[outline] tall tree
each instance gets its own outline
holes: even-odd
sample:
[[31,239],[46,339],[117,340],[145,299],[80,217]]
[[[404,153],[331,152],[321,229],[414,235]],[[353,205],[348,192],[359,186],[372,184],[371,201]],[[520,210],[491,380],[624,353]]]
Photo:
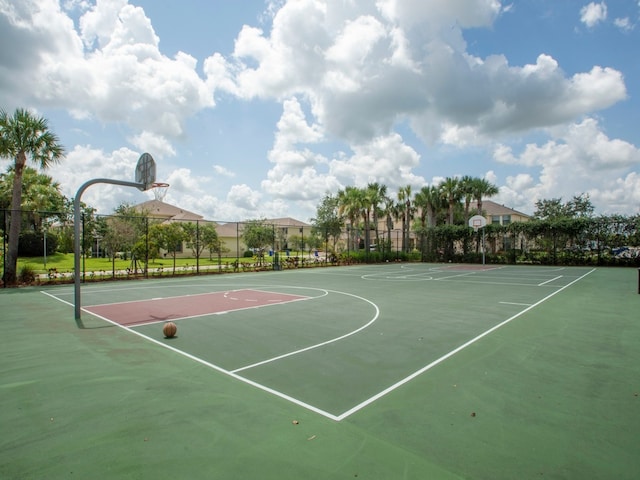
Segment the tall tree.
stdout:
[[149,234],[150,238],[155,244],[169,252],[171,254],[173,261],[173,274],[175,274],[176,268],[176,260],[178,249],[182,247],[182,242],[186,240],[186,235],[185,231],[179,223],[171,222],[170,223],[156,224],[149,229]]
[[420,220],[423,227],[435,227],[437,216],[442,204],[440,195],[437,185],[423,186],[415,195],[414,200],[414,204],[420,211]]
[[348,186],[345,189],[338,192],[338,202],[339,206],[338,211],[340,215],[348,220],[351,227],[348,240],[349,242],[353,242],[356,230],[357,230],[357,221],[361,215],[364,201],[363,199],[364,195],[362,190],[356,187]]
[[21,223],[22,193],[22,177],[28,157],[42,169],[46,169],[53,164],[58,162],[64,157],[64,148],[60,145],[58,137],[49,130],[48,121],[42,117],[38,117],[24,109],[17,109],[11,117],[4,110],[0,110],[0,157],[14,159],[14,178],[12,194],[10,223],[6,264],[3,281],[8,285],[15,285],[17,278],[18,245]]
[[262,265],[264,260],[264,252],[269,246],[274,247],[276,240],[276,236],[274,226],[266,223],[266,219],[256,219],[247,221],[244,225],[242,236],[244,242],[249,249],[252,249],[258,258],[259,265]]
[[538,219],[549,220],[564,218],[589,217],[593,214],[594,208],[589,198],[589,194],[582,194],[573,198],[564,204],[561,198],[556,198],[539,200],[535,202],[536,209],[533,216]]
[[454,211],[456,203],[459,202],[462,197],[462,193],[460,187],[460,179],[453,177],[447,177],[440,185],[441,195],[448,205],[448,224],[453,225],[454,221]]
[[576,217],[592,217],[595,209],[591,201],[588,193],[584,193],[578,196],[574,196],[567,204],[568,211],[571,216]]
[[195,258],[200,258],[205,249],[209,249],[210,259],[212,251],[215,251],[218,246],[218,239],[217,232],[215,228],[215,224],[201,221],[196,222],[180,223],[185,233],[185,242],[187,247],[190,248]]
[[381,203],[383,204],[387,195],[387,187],[376,182],[368,184],[367,189],[368,194],[367,197],[370,203],[371,207],[372,220],[374,225],[375,230],[376,248],[380,248],[379,220],[379,217],[382,213]]
[[328,242],[329,237],[333,237],[334,240],[339,237],[342,229],[342,222],[338,213],[339,204],[337,197],[329,194],[327,194],[322,200],[320,205],[316,208],[316,217],[311,220],[313,226],[312,233],[317,233],[321,235],[325,242]]
[[383,213],[386,217],[386,227],[387,231],[386,244],[387,248],[391,248],[392,241],[391,237],[394,226],[394,221],[398,220],[400,216],[398,205],[392,197],[386,197],[384,201]]
[[474,195],[474,185],[477,179],[467,175],[464,175],[460,180],[459,187],[461,196],[464,201],[464,226],[468,225],[468,221],[470,217],[469,211],[470,209],[470,205]]
[[397,196],[399,204],[402,206],[402,228],[403,232],[402,247],[403,252],[409,252],[410,248],[410,231],[413,214],[411,191],[411,184],[404,187],[400,187]]
[[[40,231],[44,220],[51,217],[60,218],[65,208],[65,198],[60,189],[60,184],[47,175],[39,172],[35,169],[27,166],[24,170],[22,181],[22,210],[32,213],[30,227],[36,231]],[[12,165],[5,174],[0,174],[0,209],[10,209],[14,179],[14,169]],[[27,226],[26,216],[23,220],[23,227]]]
[[499,188],[487,180],[483,178],[476,178],[473,182],[473,195],[477,203],[477,213],[482,216],[482,202],[483,198],[491,197],[499,193]]

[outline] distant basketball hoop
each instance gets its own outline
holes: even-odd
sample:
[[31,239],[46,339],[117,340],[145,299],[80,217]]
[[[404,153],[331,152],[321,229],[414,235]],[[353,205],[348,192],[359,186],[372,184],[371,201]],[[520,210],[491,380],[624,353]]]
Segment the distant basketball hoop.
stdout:
[[170,185],[167,183],[160,182],[156,182],[151,185],[151,189],[153,192],[155,199],[159,201],[163,201],[165,197],[167,191]]

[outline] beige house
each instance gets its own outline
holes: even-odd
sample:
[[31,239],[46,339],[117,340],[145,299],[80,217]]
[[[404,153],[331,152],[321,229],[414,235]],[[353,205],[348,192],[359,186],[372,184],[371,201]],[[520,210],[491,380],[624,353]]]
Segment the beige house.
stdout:
[[[483,215],[486,219],[488,224],[493,224],[506,225],[517,222],[525,222],[529,221],[531,217],[529,215],[522,213],[489,200],[483,200],[482,205]],[[477,202],[474,201],[470,203],[470,212],[477,212]]]
[[[263,219],[265,224],[274,226],[276,243],[273,247],[277,250],[297,249],[302,241],[310,236],[312,226],[304,222],[288,217],[283,218]],[[242,235],[246,222],[230,222],[216,225],[216,230],[223,247],[223,255],[231,257],[242,256],[247,249],[247,245],[243,242]]]
[[[526,214],[489,200],[482,200],[482,214],[485,218],[488,225],[506,225],[517,222],[527,222],[532,218]],[[392,251],[400,250],[402,246],[402,223],[399,221],[394,221],[394,223],[390,238]],[[386,223],[386,218],[381,218],[378,223],[378,227],[382,240],[385,241],[388,235]],[[416,247],[418,240],[416,233],[412,230],[409,236],[409,247],[412,251]],[[472,201],[469,206],[469,217],[474,216],[477,211],[477,202]],[[510,245],[495,244],[492,248],[494,251],[503,248],[510,247]],[[371,238],[371,242],[376,242],[372,231]]]
[[[504,206],[489,200],[483,200],[482,205],[483,215],[487,221],[487,225],[500,225],[504,226],[518,222],[528,222],[531,218],[531,216]],[[491,238],[487,244],[487,251],[494,253],[505,251],[515,248],[520,248],[524,249],[525,245],[524,237],[521,235],[515,238],[506,234],[500,238]],[[472,212],[477,211],[477,202],[472,202],[469,207]]]
[[[200,215],[164,202],[158,199],[153,199],[134,206],[133,209],[141,214],[147,215],[150,219],[159,220],[163,223],[178,222],[188,223],[205,222],[204,217]],[[176,257],[180,258],[189,257],[193,255],[190,249],[188,249],[184,243],[177,248]],[[166,255],[166,252],[161,251],[161,255]]]
[[[213,224],[215,228],[222,245],[222,255],[228,257],[242,256],[247,249],[242,239],[242,233],[245,222],[234,222],[220,223],[205,220],[203,216],[164,202],[158,199],[144,202],[133,207],[137,212],[146,214],[150,218],[160,220],[164,223],[175,222],[190,222],[202,224]],[[288,244],[292,242],[299,245],[299,241],[311,235],[311,225],[289,217],[263,220],[266,224],[274,225],[276,240],[275,248],[283,250],[289,248],[298,248]],[[194,254],[183,245],[177,252],[177,257],[190,257]]]
[[166,203],[156,199],[154,199],[139,204],[133,207],[137,212],[145,214],[154,219],[162,219],[167,222],[172,221],[194,221],[203,220],[203,216],[197,214]]

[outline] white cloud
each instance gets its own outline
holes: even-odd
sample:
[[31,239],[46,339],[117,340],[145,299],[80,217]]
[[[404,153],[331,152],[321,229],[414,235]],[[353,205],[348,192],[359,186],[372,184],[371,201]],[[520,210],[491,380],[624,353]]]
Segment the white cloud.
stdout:
[[297,144],[319,142],[322,138],[323,134],[319,125],[309,125],[302,110],[302,107],[296,98],[292,98],[283,102],[283,113],[277,124],[278,131],[276,135],[276,140],[274,149],[285,149]]
[[283,112],[277,124],[278,129],[276,134],[273,148],[268,152],[268,158],[274,165],[267,174],[267,178],[261,184],[262,188],[277,199],[287,199],[291,201],[306,201],[319,198],[328,190],[336,190],[339,185],[337,181],[329,176],[318,173],[318,169],[328,161],[321,155],[317,154],[306,148],[301,148],[300,144],[313,144],[322,140],[323,136],[321,128],[316,124],[308,124],[301,106],[296,98],[291,98],[283,102]]
[[[63,163],[55,165],[46,171],[54,178],[65,180],[60,182],[63,194],[68,198],[73,199],[81,186],[92,179],[101,178],[133,182],[135,178],[135,167],[141,154],[125,147],[109,152],[93,148],[89,145],[82,146],[78,145],[68,152]],[[138,203],[144,200],[144,194],[135,188],[98,183],[86,189],[82,197],[83,202],[95,208],[102,213],[110,213],[118,205],[124,203]]]
[[[72,147],[64,171],[71,160],[70,190],[92,176],[124,176],[136,163],[140,151],[149,151],[161,158],[182,162],[182,149],[192,151],[191,137],[186,135],[187,121],[197,113],[216,106],[214,95],[228,103],[239,101],[258,109],[263,101],[282,103],[283,111],[277,125],[266,125],[275,134],[271,149],[258,155],[263,163],[252,167],[261,177],[241,180],[247,184],[230,185],[234,172],[211,161],[205,168],[214,168],[210,177],[197,177],[184,165],[164,166],[158,177],[172,184],[167,198],[179,198],[183,207],[214,218],[238,219],[256,212],[283,212],[294,205],[310,214],[325,191],[377,181],[393,190],[408,183],[417,187],[427,183],[417,172],[422,162],[418,142],[455,149],[474,147],[494,148],[494,161],[513,167],[500,194],[528,204],[539,197],[586,189],[603,204],[634,196],[624,190],[636,185],[637,146],[609,136],[592,116],[628,97],[622,72],[602,64],[567,74],[554,56],[543,52],[529,64],[512,64],[504,55],[477,56],[466,45],[465,28],[492,28],[496,20],[515,17],[517,4],[502,5],[499,0],[378,0],[371,2],[332,0],[271,1],[266,8],[271,16],[258,28],[247,25],[237,34],[232,54],[213,53],[202,62],[184,51],[169,57],[161,52],[162,43],[144,10],[126,0],[64,0],[64,11],[56,0],[0,1],[0,34],[4,44],[13,46],[0,52],[0,103],[6,109],[26,105],[67,111],[74,119],[119,131],[133,149],[112,147],[110,153],[89,145]],[[580,11],[581,22],[591,29],[608,18],[606,2],[591,2]],[[633,28],[629,18],[615,18],[617,28],[628,31]],[[518,147],[519,138],[529,138],[529,146]],[[105,206],[110,193],[95,200]],[[598,187],[598,177],[608,186]]]
[[590,28],[603,21],[607,19],[607,6],[605,2],[596,3],[592,2],[587,5],[581,8],[580,13],[580,21]]
[[575,195],[589,193],[591,199],[600,211],[615,212],[614,205],[618,207],[617,212],[631,213],[628,206],[637,205],[637,192],[629,187],[635,185],[637,173],[630,170],[640,165],[640,148],[619,139],[611,139],[604,133],[596,120],[592,118],[588,118],[579,123],[550,129],[549,134],[554,138],[543,144],[527,144],[519,154],[514,154],[511,147],[504,145],[498,145],[494,151],[494,158],[501,163],[523,166],[537,174],[537,181],[533,181],[533,173],[523,173],[508,178],[505,186],[500,193],[499,198],[523,209],[531,209],[536,200],[561,197],[568,199]]
[[387,18],[408,28],[419,24],[446,25],[448,29],[452,24],[457,23],[464,28],[489,27],[500,12],[501,3],[496,0],[473,1],[465,0],[454,2],[447,0],[436,0],[411,2],[402,0],[378,0],[376,4],[380,10]]
[[148,131],[142,131],[141,133],[129,138],[129,142],[142,152],[153,152],[154,158],[160,159],[175,156],[176,152],[171,143],[164,137]]
[[333,45],[326,50],[325,57],[329,63],[337,66],[342,70],[353,68],[361,68],[363,64],[367,63],[367,59],[375,49],[377,42],[386,36],[386,32],[384,26],[377,20],[371,16],[361,16],[352,21],[347,21],[343,29],[335,39]]
[[330,174],[336,178],[342,185],[352,185],[363,187],[372,182],[377,182],[387,185],[391,191],[409,184],[417,187],[426,184],[425,179],[413,173],[413,169],[419,164],[420,157],[416,151],[405,143],[399,134],[395,133],[386,136],[376,137],[369,142],[352,146],[354,154],[349,157],[345,155],[330,161]]
[[213,168],[216,174],[220,176],[232,178],[236,176],[234,172],[231,171],[220,165],[214,165]]
[[[640,175],[636,172],[632,172],[624,177],[616,179],[602,186],[605,188],[593,189],[590,193],[591,198],[602,204],[608,206],[604,209],[604,212],[613,214],[623,212],[630,214],[640,214]],[[632,206],[631,210],[628,206]]]
[[262,195],[245,184],[238,185],[234,185],[229,192],[227,196],[227,201],[237,207],[250,211],[254,211],[260,208],[260,202]]
[[[218,79],[218,87],[243,98],[300,96],[308,99],[317,123],[326,133],[356,144],[390,133],[398,121],[409,119],[414,130],[426,141],[442,140],[446,143],[461,145],[486,142],[486,137],[560,124],[610,106],[626,97],[626,88],[620,71],[601,66],[567,77],[554,58],[544,53],[533,64],[512,67],[502,56],[480,58],[467,54],[462,28],[490,26],[501,11],[500,1],[429,2],[402,2],[395,0],[379,0],[374,8],[367,4],[344,2],[325,8],[326,2],[306,0],[287,3],[275,14],[271,31],[245,26],[237,38],[233,56],[229,60],[214,55],[205,62],[212,78]],[[436,125],[445,125],[443,132]]]
[[624,32],[628,32],[634,29],[635,25],[632,23],[628,17],[623,17],[625,18],[618,18],[614,19],[614,25],[622,31]]
[[53,0],[39,0],[24,4],[18,9],[0,3],[0,12],[7,22],[3,36],[13,45],[17,46],[10,77],[3,68],[0,72],[0,84],[14,86],[0,95],[3,104],[16,105],[39,103],[67,108],[78,118],[95,118],[104,122],[123,122],[137,134],[143,130],[170,138],[181,137],[186,119],[201,109],[214,105],[211,92],[196,71],[196,59],[180,51],[172,60],[160,53],[158,39],[149,20],[142,9],[128,4],[126,0],[100,1],[79,18],[80,29],[76,32],[72,20],[61,10],[58,2]]

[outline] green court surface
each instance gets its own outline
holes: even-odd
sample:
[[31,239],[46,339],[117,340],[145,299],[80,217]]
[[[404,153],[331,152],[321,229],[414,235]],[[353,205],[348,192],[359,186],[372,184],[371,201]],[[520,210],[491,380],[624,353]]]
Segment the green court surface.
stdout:
[[[0,374],[0,479],[112,478],[132,479],[640,479],[640,300],[637,269],[392,264],[96,283],[82,285],[82,320],[75,321],[73,285],[0,290],[0,315],[4,341]],[[166,340],[161,329],[168,319],[177,323],[178,336]]]

